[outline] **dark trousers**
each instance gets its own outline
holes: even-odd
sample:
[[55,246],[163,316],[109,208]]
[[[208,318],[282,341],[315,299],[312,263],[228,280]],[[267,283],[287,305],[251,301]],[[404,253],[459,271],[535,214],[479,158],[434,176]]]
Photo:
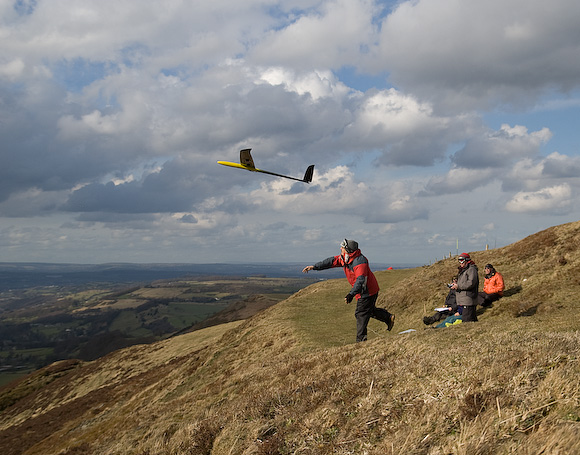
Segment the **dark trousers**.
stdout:
[[502,297],[500,294],[496,293],[488,294],[484,292],[479,292],[478,295],[478,303],[484,307],[489,307],[494,302],[498,300]]
[[471,305],[473,306],[462,306],[462,322],[477,322],[478,320],[476,312],[477,306],[475,305]]
[[355,316],[357,323],[357,331],[356,342],[367,341],[367,326],[371,317],[376,319],[382,322],[387,323],[390,319],[391,314],[385,309],[375,307],[378,295],[378,293],[371,296],[358,299],[355,312]]
[[447,311],[436,311],[431,318],[433,322],[437,322],[445,319],[448,317],[453,315],[455,313],[445,310]]

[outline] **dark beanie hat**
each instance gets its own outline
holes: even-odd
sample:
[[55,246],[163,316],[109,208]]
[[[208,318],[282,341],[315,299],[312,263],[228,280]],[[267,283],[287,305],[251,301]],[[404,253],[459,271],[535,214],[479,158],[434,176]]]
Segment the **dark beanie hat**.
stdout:
[[348,253],[352,253],[358,249],[358,245],[357,241],[344,239],[341,243],[340,247],[345,248],[345,249]]

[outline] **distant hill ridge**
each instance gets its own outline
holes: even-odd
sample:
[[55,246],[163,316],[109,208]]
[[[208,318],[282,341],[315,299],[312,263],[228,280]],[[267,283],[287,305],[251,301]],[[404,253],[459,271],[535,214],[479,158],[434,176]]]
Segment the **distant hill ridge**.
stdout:
[[49,366],[0,391],[0,448],[3,454],[97,454],[101,455],[208,454],[426,454],[580,454],[580,323],[577,316],[580,306],[580,221],[556,226],[499,249],[469,252],[483,274],[483,265],[490,262],[505,276],[506,296],[479,316],[479,322],[442,329],[425,329],[421,318],[441,304],[448,289],[443,285],[456,270],[457,261],[452,258],[419,268],[376,272],[381,288],[379,303],[398,315],[392,333],[377,321],[370,321],[369,342],[354,344],[354,305],[345,305],[342,298],[349,286],[343,278],[318,282],[246,320],[206,328],[153,344],[129,347],[92,362],[65,361]]
[[[116,283],[149,282],[155,280],[177,278],[185,276],[244,276],[263,275],[269,277],[301,277],[304,264],[294,263],[255,263],[233,264],[223,263],[201,264],[171,264],[155,263],[147,264],[125,263],[90,264],[65,264],[0,262],[0,292],[11,289],[19,289],[40,286],[66,286],[90,283]],[[374,264],[376,270],[385,269],[390,266],[397,268],[408,267],[414,267],[414,264]],[[321,277],[338,277],[340,271],[332,270],[322,272]]]

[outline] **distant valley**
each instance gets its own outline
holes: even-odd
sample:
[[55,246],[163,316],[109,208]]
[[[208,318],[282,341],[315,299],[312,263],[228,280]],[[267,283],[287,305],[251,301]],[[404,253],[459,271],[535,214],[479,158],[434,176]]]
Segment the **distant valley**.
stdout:
[[[182,333],[247,318],[273,305],[314,282],[344,276],[341,269],[334,269],[307,275],[301,273],[304,264],[289,263],[233,264],[133,264],[129,263],[95,264],[0,263],[0,385],[29,372],[59,360],[71,359],[94,360],[115,350],[137,344],[149,343]],[[387,269],[386,265],[378,264],[374,270]]]
[[[302,276],[298,266],[280,265],[230,265],[226,264],[194,265],[110,264],[100,265],[48,264],[12,264],[2,263],[0,270],[0,385],[29,372],[58,360],[77,358],[83,360],[93,360],[123,347],[157,341],[179,333],[245,318],[282,300],[322,277]],[[326,274],[331,277],[336,270]]]

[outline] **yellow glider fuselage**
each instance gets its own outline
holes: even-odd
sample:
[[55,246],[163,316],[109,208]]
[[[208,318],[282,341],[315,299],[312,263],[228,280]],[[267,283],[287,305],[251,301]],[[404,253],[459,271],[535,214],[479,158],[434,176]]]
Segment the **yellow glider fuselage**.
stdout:
[[255,172],[260,172],[260,170],[256,168],[247,166],[248,165],[243,165],[239,163],[230,162],[226,161],[218,161],[217,163],[221,165],[237,168],[243,169]]

